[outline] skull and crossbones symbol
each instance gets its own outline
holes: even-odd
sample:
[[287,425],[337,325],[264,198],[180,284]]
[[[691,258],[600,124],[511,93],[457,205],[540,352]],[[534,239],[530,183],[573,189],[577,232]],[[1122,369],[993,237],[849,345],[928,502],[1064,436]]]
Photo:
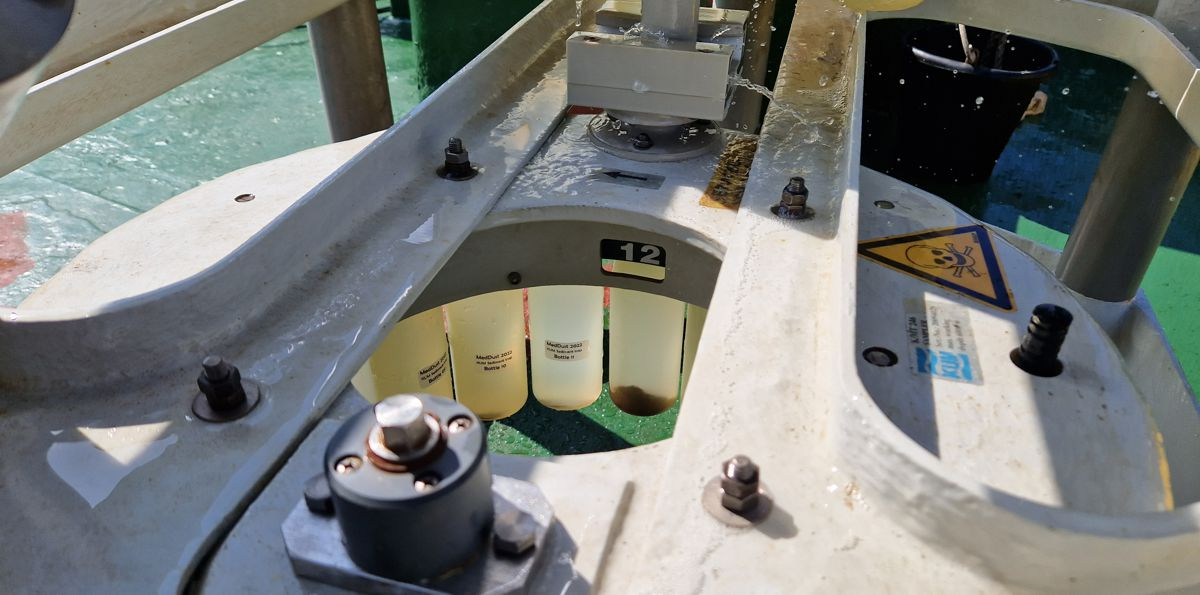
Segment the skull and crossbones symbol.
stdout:
[[975,277],[981,277],[980,273],[975,270],[976,259],[970,255],[973,250],[970,246],[960,250],[951,243],[947,243],[944,248],[921,244],[912,246],[907,249],[905,254],[907,259],[913,264],[922,268],[952,270],[954,278],[961,278],[964,271]]

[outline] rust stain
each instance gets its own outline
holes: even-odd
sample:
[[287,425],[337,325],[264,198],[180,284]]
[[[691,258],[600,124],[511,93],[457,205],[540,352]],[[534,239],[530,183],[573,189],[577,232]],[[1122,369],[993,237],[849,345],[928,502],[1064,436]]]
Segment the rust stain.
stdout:
[[0,213],[0,288],[12,283],[20,276],[33,268],[34,263],[28,256],[28,249],[25,241],[26,229],[26,221],[25,214],[20,211],[10,213]]

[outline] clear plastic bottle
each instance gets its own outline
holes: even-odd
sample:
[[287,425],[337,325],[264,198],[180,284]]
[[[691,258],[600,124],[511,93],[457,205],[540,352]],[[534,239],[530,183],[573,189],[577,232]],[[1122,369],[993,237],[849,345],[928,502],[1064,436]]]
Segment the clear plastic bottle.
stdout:
[[857,12],[878,11],[896,11],[911,8],[920,4],[925,0],[845,0],[846,6]]
[[467,298],[446,306],[455,392],[456,399],[483,419],[492,420],[508,417],[521,409],[527,399],[528,389],[525,343],[523,293],[519,290],[509,290]]
[[442,308],[438,307],[409,317],[397,324],[352,381],[355,387],[372,403],[398,393],[422,392],[453,399],[453,388],[451,380],[449,354],[443,320]]
[[610,297],[609,378],[611,399],[621,409],[629,414],[646,416],[658,414],[670,408],[677,399],[679,389],[685,305],[677,300],[640,292],[613,288]]
[[707,309],[689,303],[686,308],[686,317],[683,359],[682,386],[681,394],[686,394],[686,390],[693,367],[707,313]]
[[533,394],[543,405],[556,410],[578,410],[591,404],[600,396],[603,386],[603,288],[584,286],[551,286],[528,289],[529,310],[530,350]]

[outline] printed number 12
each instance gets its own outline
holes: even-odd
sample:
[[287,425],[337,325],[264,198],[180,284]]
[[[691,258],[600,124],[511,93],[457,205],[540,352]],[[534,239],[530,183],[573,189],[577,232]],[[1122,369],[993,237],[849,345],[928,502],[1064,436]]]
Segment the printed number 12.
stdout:
[[619,247],[625,254],[627,261],[634,262],[639,262],[654,265],[661,266],[662,264],[659,258],[661,254],[661,249],[655,246],[649,245],[641,245],[642,258],[635,259],[634,243],[630,242]]

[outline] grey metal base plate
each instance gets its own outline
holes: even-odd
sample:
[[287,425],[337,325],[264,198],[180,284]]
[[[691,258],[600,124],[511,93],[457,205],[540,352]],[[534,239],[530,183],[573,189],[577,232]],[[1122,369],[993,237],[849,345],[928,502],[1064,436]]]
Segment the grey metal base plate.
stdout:
[[345,549],[342,534],[335,517],[315,515],[301,500],[282,525],[285,544],[296,574],[307,579],[365,593],[398,594],[461,593],[499,594],[555,591],[564,593],[587,592],[586,585],[576,582],[571,563],[575,547],[554,518],[553,509],[536,485],[524,481],[497,476],[493,480],[493,497],[497,514],[516,508],[528,514],[537,522],[535,548],[520,557],[496,554],[489,543],[479,557],[457,574],[420,585],[400,582],[364,572],[353,563]]
[[[630,160],[646,162],[662,162],[681,161],[709,154],[725,144],[719,127],[711,122],[701,120],[678,126],[645,126],[628,123],[606,114],[599,114],[588,123],[589,137],[598,148],[613,155]],[[641,134],[649,141],[648,145],[635,142]]]

